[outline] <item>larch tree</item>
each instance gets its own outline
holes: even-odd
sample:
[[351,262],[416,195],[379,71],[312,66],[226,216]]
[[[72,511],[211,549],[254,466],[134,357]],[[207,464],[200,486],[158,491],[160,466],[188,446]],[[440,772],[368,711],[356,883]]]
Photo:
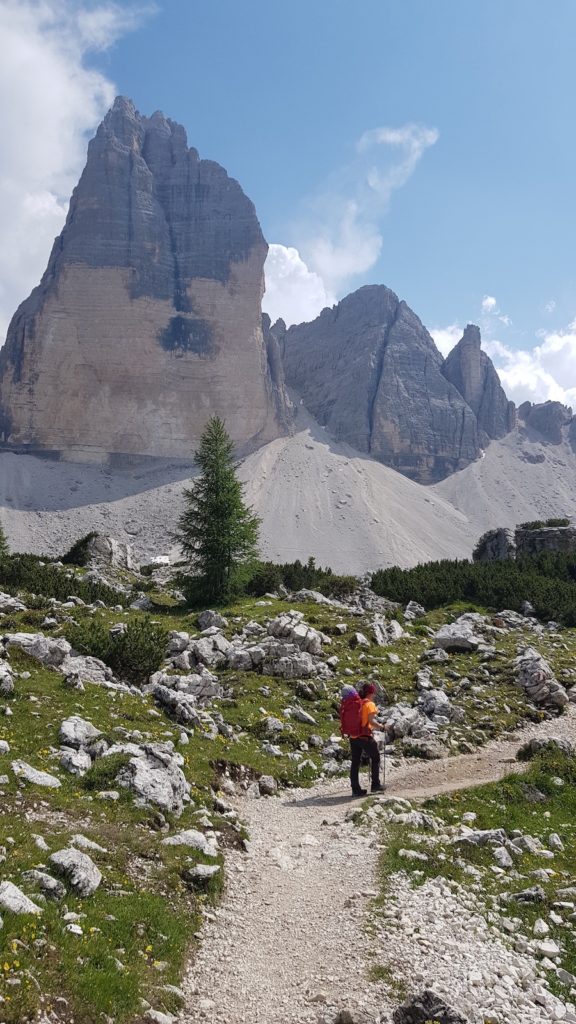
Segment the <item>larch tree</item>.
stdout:
[[208,423],[201,438],[195,458],[201,474],[185,492],[186,507],[178,522],[176,535],[190,568],[188,596],[195,601],[222,603],[240,592],[250,576],[258,556],[258,534],[260,520],[243,500],[242,485],[236,476],[232,441],[226,430],[224,420],[214,416]]

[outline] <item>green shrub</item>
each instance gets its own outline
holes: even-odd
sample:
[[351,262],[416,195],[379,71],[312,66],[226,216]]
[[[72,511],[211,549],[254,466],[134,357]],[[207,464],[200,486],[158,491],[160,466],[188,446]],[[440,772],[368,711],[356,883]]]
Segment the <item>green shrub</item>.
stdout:
[[107,664],[117,676],[136,684],[144,683],[151,674],[159,668],[165,657],[167,645],[167,631],[147,618],[131,619],[124,634],[112,636],[106,624],[100,620],[86,619],[65,629],[66,637],[78,653],[99,658]]
[[145,682],[149,676],[158,669],[165,658],[168,639],[167,631],[161,626],[154,623],[149,618],[139,618],[131,621],[128,625],[126,632],[113,641],[111,666],[118,675],[135,683]]
[[282,586],[291,591],[298,591],[302,589],[314,589],[327,596],[340,597],[348,596],[356,589],[358,582],[355,576],[335,575],[330,568],[321,568],[317,566],[314,558],[310,557],[305,564],[299,560],[289,563],[259,562],[246,587],[246,593],[256,596],[261,596],[266,593],[276,591]]
[[84,788],[90,791],[96,791],[114,788],[117,775],[130,761],[130,756],[126,754],[112,754],[108,757],[102,757],[95,761],[92,766],[81,779],[81,783]]
[[280,566],[270,562],[262,562],[257,565],[253,574],[246,587],[246,593],[258,597],[260,597],[267,593],[277,591],[283,583],[283,580]]
[[86,567],[88,560],[90,542],[97,536],[97,532],[92,531],[76,541],[66,553],[62,556],[61,561],[65,564],[69,564],[80,567]]
[[524,601],[531,602],[538,617],[545,621],[553,619],[567,626],[576,626],[576,553],[542,552],[537,555],[485,563],[445,560],[422,564],[406,571],[396,567],[380,570],[372,575],[371,584],[376,593],[403,604],[414,599],[429,610],[458,602],[480,605],[497,611],[506,608],[520,611]]
[[530,531],[550,527],[565,527],[570,525],[570,519],[565,517],[560,518],[551,518],[544,521],[540,520],[527,522],[520,524],[517,529]]
[[358,585],[358,580],[355,576],[349,575],[338,575],[329,573],[318,585],[318,589],[323,595],[339,599],[349,597],[356,589]]
[[84,618],[80,622],[66,627],[65,631],[66,637],[76,651],[82,655],[96,657],[112,667],[111,663],[114,644],[114,640],[106,623],[99,619],[89,618]]
[[567,757],[573,757],[560,747],[558,741],[553,738],[548,739],[550,740],[540,743],[535,750],[529,741],[519,748],[516,755],[518,761],[525,762],[536,760],[548,760]]
[[29,554],[13,554],[0,563],[0,587],[7,592],[13,594],[21,591],[65,602],[72,593],[88,603],[100,600],[109,605],[126,604],[126,596],[100,582],[83,579],[73,574],[71,570],[59,568],[43,557]]

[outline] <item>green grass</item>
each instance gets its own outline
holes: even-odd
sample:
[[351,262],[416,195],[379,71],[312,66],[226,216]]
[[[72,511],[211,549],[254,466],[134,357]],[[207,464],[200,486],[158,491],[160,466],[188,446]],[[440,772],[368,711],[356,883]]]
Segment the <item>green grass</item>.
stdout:
[[[389,648],[350,648],[349,634],[357,629],[370,635],[370,615],[356,617],[320,604],[299,604],[306,621],[332,637],[324,652],[339,657],[338,672],[325,684],[316,682],[317,694],[312,702],[296,695],[297,683],[252,673],[218,672],[228,697],[214,704],[235,735],[211,739],[199,728],[186,745],[180,743],[181,727],[159,713],[151,699],[87,684],[83,693],[65,688],[61,677],[14,650],[10,660],[17,673],[30,672],[29,679],[16,678],[16,696],[5,701],[13,716],[0,716],[0,737],[11,744],[10,754],[0,757],[0,773],[10,776],[0,798],[0,845],[7,849],[0,876],[18,882],[23,871],[46,862],[48,855],[35,846],[34,833],[42,834],[52,851],[64,847],[74,832],[81,832],[110,851],[94,855],[105,877],[100,889],[90,899],[65,898],[66,909],[82,913],[83,937],[65,933],[61,905],[47,902],[43,915],[37,919],[5,917],[0,940],[0,1021],[15,1024],[66,998],[65,1014],[80,1024],[101,1024],[103,1013],[114,1017],[116,1024],[128,1024],[138,1018],[141,997],[158,1009],[174,1010],[173,997],[162,992],[162,985],[179,982],[204,903],[216,899],[223,880],[219,876],[205,889],[190,890],[182,876],[193,851],[161,845],[160,818],[154,809],[137,807],[125,790],[116,804],[95,799],[97,790],[113,788],[124,756],[101,760],[81,779],[58,769],[58,728],[62,719],[76,713],[94,723],[110,741],[122,740],[134,732],[147,741],[171,741],[182,755],[194,802],[170,828],[194,827],[194,810],[212,806],[211,787],[217,787],[219,773],[271,774],[284,785],[307,785],[316,778],[323,758],[315,749],[302,750],[313,732],[326,739],[337,730],[338,691],[343,682],[375,677],[391,700],[413,703],[417,696],[414,679],[422,652],[432,644],[425,631],[462,613],[463,605],[435,611],[407,628],[409,636]],[[514,684],[511,663],[522,635],[513,633],[497,639],[498,657],[485,666],[478,655],[453,656],[446,664],[432,665],[433,678],[466,713],[465,724],[449,726],[444,735],[452,751],[481,744],[535,714]],[[197,615],[174,603],[174,599],[159,590],[153,612],[71,609],[62,612],[81,624],[96,620],[105,631],[116,622],[156,621],[166,628],[198,634]],[[291,607],[278,599],[259,606],[255,598],[245,598],[222,610],[230,623],[225,631],[229,639],[251,619],[262,623]],[[59,776],[61,788],[49,791],[17,783],[8,766],[15,757]],[[535,638],[535,644],[559,671],[572,668],[576,647],[574,631],[564,631],[561,645],[548,638]],[[2,631],[39,629],[47,609],[34,609],[3,618]],[[282,750],[278,758],[262,750],[262,722],[269,715],[283,720],[285,729],[270,740]],[[240,841],[245,833],[211,811],[223,847]],[[284,709],[296,701],[316,718],[313,726],[284,718]],[[440,850],[426,871],[454,870],[456,879],[468,881],[456,864],[442,862]],[[394,862],[396,835],[391,829],[388,868],[406,870],[406,862]],[[454,669],[479,689],[477,693],[449,677]],[[46,635],[65,636],[68,626],[63,620]],[[334,625],[342,620],[348,623],[348,635],[335,636]],[[290,755],[298,752],[316,768],[302,768]],[[388,650],[400,655],[400,665],[389,664]],[[459,797],[438,814],[460,809]],[[259,691],[269,686],[269,697]],[[125,966],[117,969],[114,957]]]
[[[180,877],[188,862],[206,859],[187,848],[162,846],[153,809],[137,808],[126,792],[115,805],[93,799],[94,790],[111,786],[123,758],[102,759],[81,779],[59,770],[54,756],[60,720],[78,712],[112,738],[120,738],[123,730],[137,730],[148,740],[177,739],[178,731],[164,719],[150,716],[151,701],[87,685],[83,695],[64,689],[62,678],[17,653],[11,658],[15,668],[30,671],[30,680],[17,680],[17,696],[8,703],[13,716],[0,718],[0,737],[9,741],[12,751],[0,758],[0,772],[9,775],[0,807],[0,845],[7,849],[1,877],[19,883],[22,871],[46,863],[48,855],[36,847],[33,834],[42,834],[51,852],[65,846],[73,833],[81,832],[107,849],[108,854],[90,853],[103,872],[104,881],[93,897],[81,900],[69,895],[64,901],[68,910],[87,915],[82,921],[83,937],[65,932],[61,904],[47,902],[40,918],[6,916],[0,933],[0,962],[8,968],[0,970],[1,1019],[8,1024],[24,1021],[42,1005],[34,978],[48,998],[66,998],[77,1021],[100,1021],[102,1013],[113,1014],[118,1024],[133,1019],[143,995],[157,1006],[162,1006],[161,984],[177,983],[192,934],[198,929],[200,901],[215,897],[221,881],[211,882],[206,893],[194,894]],[[185,748],[186,772],[195,789],[196,807],[208,800],[207,784],[216,780],[205,745],[191,743]],[[18,756],[60,777],[61,789],[47,790],[17,783],[8,768],[9,762]],[[194,825],[193,807],[185,811],[176,826],[184,828]],[[114,968],[111,956],[125,964],[123,972]],[[7,983],[15,978],[19,986]]]

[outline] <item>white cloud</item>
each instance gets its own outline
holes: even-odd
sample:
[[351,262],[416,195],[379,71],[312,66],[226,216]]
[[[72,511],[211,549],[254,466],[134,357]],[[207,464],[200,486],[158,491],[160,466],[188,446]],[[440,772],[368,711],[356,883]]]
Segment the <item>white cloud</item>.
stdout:
[[504,313],[499,309],[497,301],[494,296],[484,295],[481,304],[481,311],[484,317],[495,317],[503,324],[507,327],[513,326],[512,320],[508,314]]
[[488,295],[484,295],[481,305],[481,309],[483,313],[488,314],[493,313],[497,311],[497,301],[495,297]]
[[383,145],[397,148],[401,151],[399,159],[383,171],[377,163],[370,166],[367,175],[367,183],[379,196],[381,201],[388,202],[393,191],[403,186],[414,172],[418,163],[426,149],[438,142],[439,134],[437,130],[414,124],[408,124],[400,128],[383,127],[370,130],[364,133],[357,144],[358,153],[370,153],[374,147]]
[[549,400],[559,401],[567,405],[576,406],[576,323],[572,323],[566,330],[545,335],[541,344],[531,349],[513,349],[497,341],[487,341],[483,346],[494,361],[503,385],[509,397],[519,404],[527,400],[537,403]]
[[443,357],[446,357],[460,340],[463,334],[463,328],[456,323],[443,328],[434,328],[429,331]]
[[84,163],[87,137],[94,129],[113,100],[115,91],[113,83],[99,72],[85,65],[87,53],[108,48],[125,32],[135,27],[152,8],[108,2],[93,3],[74,0],[2,0],[0,7],[0,92],[5,98],[0,111],[0,221],[3,225],[0,246],[0,346],[3,342],[8,322],[19,303],[41,279],[55,234],[62,229],[69,198]]
[[407,124],[399,128],[382,127],[365,132],[356,144],[356,156],[349,165],[340,169],[306,205],[305,222],[297,226],[295,233],[298,240],[298,248],[309,267],[322,278],[328,291],[341,295],[350,278],[367,272],[379,258],[383,243],[381,222],[394,191],[404,186],[414,172],[426,149],[435,144],[439,136],[436,129],[414,124]]
[[313,319],[326,305],[331,305],[347,290],[350,279],[371,269],[379,258],[383,244],[381,223],[393,193],[409,180],[426,149],[435,144],[439,137],[436,129],[414,124],[407,124],[399,128],[381,127],[365,132],[356,144],[356,155],[353,161],[333,174],[327,183],[306,203],[302,220],[294,228],[293,234],[298,241],[298,248],[271,244],[266,267],[266,290],[263,307],[273,319],[282,316],[288,324]]
[[263,309],[271,318],[273,322],[281,316],[286,322],[287,326],[314,319],[324,307],[333,305],[336,301],[336,297],[329,293],[319,275],[309,270],[296,248],[288,247],[278,244],[270,244],[265,267],[266,290],[263,301]]
[[547,313],[551,313],[555,311],[557,303],[555,299],[551,299],[544,305],[544,311]]

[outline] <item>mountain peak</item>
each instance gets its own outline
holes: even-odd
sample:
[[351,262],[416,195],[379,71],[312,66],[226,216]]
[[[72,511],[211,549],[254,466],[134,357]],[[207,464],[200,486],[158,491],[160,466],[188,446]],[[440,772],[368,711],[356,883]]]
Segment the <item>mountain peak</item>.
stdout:
[[121,95],[117,95],[112,106],[105,117],[109,117],[116,114],[121,114],[132,117],[137,116],[137,113],[134,102],[128,97]]
[[446,359],[443,366],[443,374],[456,388],[476,415],[480,430],[485,436],[485,441],[502,437],[515,427],[516,417],[514,404],[507,399],[496,370],[491,360],[481,348],[481,337],[480,330],[476,325],[468,324],[461,339]]
[[121,454],[190,458],[207,419],[214,414],[225,416],[230,434],[239,445],[259,444],[283,432],[282,381],[271,375],[261,321],[263,266],[267,250],[253,204],[224,168],[188,149],[185,129],[158,112],[147,118],[140,114],[131,100],[119,95],[89,144],[87,163],[71,200],[67,222],[55,244],[42,282],[15,313],[0,360],[0,443],[71,454],[78,451],[97,458]]
[[442,374],[443,360],[430,335],[414,312],[392,291],[383,285],[364,286],[347,296],[331,309],[325,309],[314,322],[290,327],[282,339],[286,381],[297,391],[307,407],[338,440],[343,440],[376,459],[423,483],[433,482],[473,461],[479,454],[476,419],[461,396]]
[[480,328],[473,324],[468,324],[465,329],[460,344],[463,346],[469,346],[475,348],[480,349],[481,345],[481,335]]
[[572,441],[576,436],[576,429],[574,425],[573,412],[572,408],[564,405],[556,400],[548,400],[543,403],[532,404],[529,400],[525,402],[519,407],[518,414],[526,426],[538,432],[545,441],[557,445],[563,441],[563,428],[570,426],[569,436]]

